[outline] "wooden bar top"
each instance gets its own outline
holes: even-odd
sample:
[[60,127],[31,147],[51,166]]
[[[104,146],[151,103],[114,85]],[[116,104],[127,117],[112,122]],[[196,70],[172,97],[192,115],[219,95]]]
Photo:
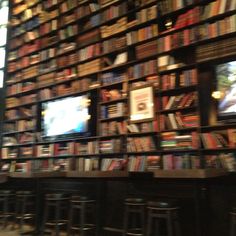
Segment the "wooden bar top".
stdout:
[[138,172],[116,171],[83,171],[85,172],[72,171],[64,172],[66,171],[38,172],[16,172],[6,173],[0,174],[0,184],[2,178],[2,181],[7,181],[7,177],[18,178],[59,178],[57,177],[70,178],[123,178],[136,177],[143,178],[141,177],[162,178],[170,178],[174,179],[177,178],[194,179],[192,178],[199,179],[204,179],[225,176],[229,174],[228,170],[222,169],[198,169],[166,170],[160,170],[156,169],[158,170],[154,170],[146,172]]

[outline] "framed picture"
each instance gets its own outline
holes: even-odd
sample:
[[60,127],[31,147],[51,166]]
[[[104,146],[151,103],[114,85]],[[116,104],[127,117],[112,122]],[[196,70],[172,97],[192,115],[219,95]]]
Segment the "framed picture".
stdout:
[[146,87],[141,87],[135,88],[130,91],[130,97],[129,95],[130,101],[130,122],[141,122],[151,120],[155,119],[154,118],[154,102],[153,87],[151,86],[144,86]]

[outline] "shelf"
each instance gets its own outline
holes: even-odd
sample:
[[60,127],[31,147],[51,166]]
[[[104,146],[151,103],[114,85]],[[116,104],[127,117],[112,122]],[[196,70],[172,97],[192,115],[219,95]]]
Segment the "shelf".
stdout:
[[43,172],[10,172],[9,175],[10,177],[15,178],[48,178],[65,177],[66,175],[66,173],[64,172],[54,171],[48,172],[44,171],[46,172],[41,171]]
[[70,171],[66,173],[66,177],[75,178],[127,178],[129,175],[127,171],[87,171],[82,172],[76,171]]
[[228,172],[224,169],[186,169],[184,170],[152,170],[155,179],[156,178],[184,178],[191,179],[193,178],[198,179],[211,178],[223,176],[228,175]]

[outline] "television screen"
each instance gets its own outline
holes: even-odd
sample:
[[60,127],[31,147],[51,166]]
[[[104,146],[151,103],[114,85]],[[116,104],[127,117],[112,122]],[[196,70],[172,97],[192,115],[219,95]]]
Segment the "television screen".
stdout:
[[79,133],[84,133],[88,132],[88,122],[90,118],[89,110],[90,102],[88,95],[81,95],[83,96],[69,97],[63,99],[46,102],[42,104],[42,127],[44,135],[45,136],[49,137],[63,135]]
[[218,65],[217,65],[216,69],[217,85],[217,90],[220,94],[219,93],[218,110],[218,116],[222,118],[236,115],[236,61],[233,61]]

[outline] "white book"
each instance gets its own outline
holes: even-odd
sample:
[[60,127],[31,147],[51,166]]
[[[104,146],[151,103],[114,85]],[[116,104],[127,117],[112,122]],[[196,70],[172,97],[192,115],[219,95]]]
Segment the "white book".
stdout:
[[175,115],[173,113],[169,113],[168,115],[171,125],[173,129],[178,129],[177,123],[175,117]]
[[169,99],[167,104],[164,109],[166,110],[170,109],[173,104],[175,100],[176,96],[171,96]]

